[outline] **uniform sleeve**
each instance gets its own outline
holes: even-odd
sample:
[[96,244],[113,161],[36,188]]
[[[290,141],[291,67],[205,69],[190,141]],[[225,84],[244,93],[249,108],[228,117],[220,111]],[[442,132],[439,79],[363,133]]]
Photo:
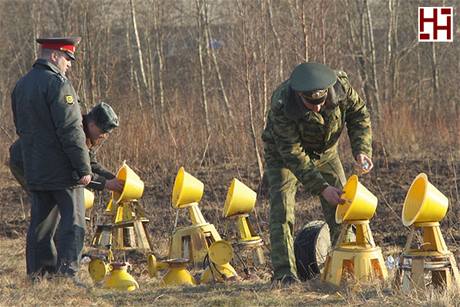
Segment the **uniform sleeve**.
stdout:
[[77,100],[75,92],[68,80],[56,80],[52,84],[49,93],[48,101],[50,101],[50,111],[55,127],[57,137],[61,144],[63,150],[68,157],[74,169],[77,173],[79,178],[83,176],[91,174],[90,162],[88,149],[85,143],[86,139],[83,129],[81,112]]
[[272,135],[276,145],[285,165],[297,178],[304,186],[307,191],[315,195],[320,194],[328,185],[328,184],[314,165],[305,151],[300,142],[300,136],[295,121],[288,119],[282,111],[275,112],[271,113],[272,129]]
[[16,89],[16,85],[11,94],[11,102],[13,117],[13,121],[16,128],[16,132],[18,136],[19,135],[18,130],[17,114],[16,95],[15,93]]
[[339,78],[347,94],[347,107],[345,120],[352,149],[353,157],[361,153],[368,155],[370,158],[372,155],[372,136],[370,116],[365,103],[359,96],[357,92],[352,88],[346,75],[341,75]]
[[93,175],[92,181],[98,183],[90,183],[88,186],[89,188],[98,190],[102,190],[105,188],[106,180],[109,179],[109,180],[115,178],[115,175],[108,170],[100,164],[98,162],[96,157],[96,153],[93,149],[89,151],[90,158],[90,162],[91,168]]
[[20,139],[18,139],[10,146],[9,150],[10,158],[9,157],[10,163],[12,163],[18,167],[23,170],[24,166],[23,167],[22,154],[22,148],[21,144]]

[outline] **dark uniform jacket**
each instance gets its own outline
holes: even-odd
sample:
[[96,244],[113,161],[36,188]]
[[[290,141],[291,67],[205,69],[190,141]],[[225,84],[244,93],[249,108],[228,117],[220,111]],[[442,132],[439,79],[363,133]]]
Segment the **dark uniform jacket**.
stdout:
[[301,100],[289,87],[289,81],[285,81],[274,91],[271,101],[271,108],[268,114],[267,124],[262,136],[265,146],[265,159],[268,168],[273,167],[284,167],[292,171],[308,192],[319,194],[328,184],[317,170],[313,162],[331,154],[336,154],[337,143],[344,127],[346,126],[351,144],[353,156],[361,153],[371,156],[372,152],[372,142],[370,117],[364,102],[350,85],[347,75],[343,72],[337,72],[338,81],[329,89],[325,105],[318,114],[305,108]]
[[[97,162],[96,151],[94,148],[89,149],[91,170],[93,174],[91,183],[86,186],[88,188],[98,190],[103,190],[107,179],[112,179],[116,176]],[[22,158],[22,152],[20,140],[16,140],[9,148],[10,156],[10,162],[15,168],[15,169],[21,173],[16,175],[24,176],[24,168]]]
[[109,180],[115,178],[115,175],[104,167],[99,163],[98,162],[96,158],[96,150],[92,149],[90,149],[91,170],[93,174],[92,181],[87,187],[91,189],[102,190],[104,189],[106,182],[106,180]]
[[58,190],[76,186],[82,176],[91,174],[89,153],[85,142],[86,138],[83,130],[81,113],[76,93],[69,80],[61,74],[58,68],[47,60],[38,59],[31,70],[17,82],[12,94],[12,107],[16,131],[20,138],[22,147],[22,160],[24,164],[25,179],[30,190]]

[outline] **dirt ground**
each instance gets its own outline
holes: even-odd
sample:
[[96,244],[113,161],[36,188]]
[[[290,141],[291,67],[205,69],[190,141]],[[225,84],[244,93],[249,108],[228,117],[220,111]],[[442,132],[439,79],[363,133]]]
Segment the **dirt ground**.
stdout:
[[[424,160],[377,160],[374,172],[361,177],[359,181],[377,196],[379,202],[375,216],[370,222],[376,244],[382,247],[385,256],[392,255],[396,256],[404,244],[409,230],[403,226],[400,218],[405,195],[412,181],[419,172],[424,172],[428,175],[430,182],[449,198],[449,211],[441,224],[444,237],[451,250],[455,252],[459,249],[460,235],[458,220],[460,200],[459,190],[460,182],[456,174],[460,167],[460,162]],[[202,299],[203,305],[235,305],[246,304],[245,300],[232,300],[232,293],[238,293],[243,298],[247,296],[252,305],[271,305],[283,302],[289,305],[298,305],[298,299],[289,300],[290,294],[281,290],[272,300],[268,300],[273,291],[270,287],[270,266],[268,260],[268,265],[255,272],[259,277],[255,280],[245,281],[241,285],[215,286],[210,290],[215,295],[216,300],[202,298],[201,292],[206,292],[202,286],[192,290],[157,289],[150,298],[167,305],[180,303],[195,302],[197,297]],[[24,264],[24,240],[29,218],[29,206],[27,196],[9,173],[7,167],[2,167],[1,172],[2,184],[0,188],[0,200],[3,205],[0,211],[0,240],[4,248],[11,248],[19,250],[15,255],[18,264],[10,270],[23,277],[16,283],[25,285],[25,272],[20,269]],[[174,229],[176,213],[178,217],[178,226],[188,224],[188,213],[184,211],[177,212],[169,205],[175,173],[168,177],[154,177],[148,174],[140,174],[147,185],[141,203],[144,207],[150,220],[149,227],[155,254],[160,258],[167,256],[168,242],[169,236]],[[236,177],[257,191],[258,183],[256,168],[241,169],[233,168],[227,165],[219,168],[197,170],[191,173],[205,183],[205,195],[199,206],[205,218],[214,225],[223,237],[231,241],[235,236],[233,222],[226,221],[221,216],[226,193],[232,178]],[[329,291],[314,281],[301,286],[299,298],[307,292],[313,297],[305,301],[317,304],[354,304],[388,302],[400,304],[391,294],[388,289],[376,292],[363,300],[362,296],[350,296],[345,292]],[[296,221],[296,230],[309,221],[322,218],[318,199],[309,197],[301,188],[297,194]],[[266,243],[265,257],[269,260],[268,220],[269,208],[266,188],[263,184],[259,190],[256,213],[250,218]],[[90,213],[91,221],[88,225],[89,238],[94,231],[94,225],[103,221],[101,213],[110,197],[108,193],[97,196],[95,206]],[[133,274],[147,285],[156,283],[146,278],[145,260],[141,257],[134,255],[133,261],[137,262]],[[117,296],[99,302],[109,305],[117,304]],[[119,298],[125,304],[141,304],[143,299],[126,300]],[[12,290],[1,285],[0,290],[4,295]],[[169,300],[168,296],[183,297],[180,301]],[[351,165],[345,165],[347,175],[352,173]],[[235,268],[244,276],[241,265],[236,263]],[[265,297],[262,301],[256,298],[259,292]],[[9,274],[3,268],[2,278]],[[96,292],[99,301],[102,292]]]

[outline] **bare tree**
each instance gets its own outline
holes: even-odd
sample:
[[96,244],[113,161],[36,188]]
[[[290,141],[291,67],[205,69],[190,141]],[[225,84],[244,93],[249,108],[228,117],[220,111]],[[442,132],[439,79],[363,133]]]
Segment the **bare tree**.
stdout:
[[[365,97],[368,102],[370,108],[373,110],[372,115],[377,121],[380,115],[379,110],[379,106],[380,102],[378,94],[378,87],[375,54],[375,47],[372,29],[372,20],[367,0],[361,1],[347,2],[347,6],[350,8],[347,12],[346,19],[350,26],[349,30],[350,44],[351,51],[356,62],[361,79]],[[352,14],[357,14],[360,18],[353,18]]]
[[208,53],[211,57],[213,64],[214,69],[219,83],[220,92],[224,103],[224,106],[230,118],[230,122],[234,122],[234,117],[226,92],[222,76],[220,70],[217,58],[216,53],[212,44],[213,37],[211,33],[211,30],[208,13],[208,5],[207,0],[203,0],[203,5],[204,9],[203,16],[204,20],[205,36],[205,40]]
[[245,71],[244,78],[244,83],[246,91],[247,97],[249,120],[250,127],[251,131],[251,137],[257,162],[260,178],[264,177],[263,176],[263,165],[259,151],[257,140],[257,136],[255,128],[255,122],[253,114],[253,96],[251,82],[250,69],[253,59],[251,51],[249,49],[248,43],[249,39],[248,36],[247,13],[244,6],[241,2],[241,0],[237,0],[238,9],[241,19],[242,47],[243,51]]
[[203,106],[205,118],[206,129],[208,138],[211,132],[209,117],[207,96],[206,87],[205,71],[203,51],[203,34],[205,31],[203,25],[204,5],[203,0],[195,0],[197,12],[196,21],[197,19],[197,28],[198,34],[197,43],[197,47],[199,62],[201,94],[201,99]]
[[396,6],[396,2],[399,0],[387,0],[388,14],[388,27],[386,39],[386,52],[384,52],[384,69],[383,67],[384,75],[384,91],[383,96],[385,101],[388,101],[390,97],[394,92],[394,84],[392,81],[394,78],[394,47],[395,41],[396,17],[397,13]]
[[266,116],[268,111],[269,105],[268,80],[268,69],[269,51],[268,30],[269,32],[267,2],[266,0],[262,0],[259,4],[259,12],[260,16],[259,20],[263,21],[261,26],[263,35],[262,35],[260,42],[256,47],[259,54],[260,62],[259,74],[258,72],[256,76],[262,76],[262,80],[258,82],[260,88],[261,96],[261,113],[263,120],[263,127],[266,123]]
[[140,71],[142,84],[145,89],[147,88],[147,82],[143,60],[142,48],[141,45],[138,31],[137,26],[136,17],[136,13],[133,0],[129,0],[130,6],[131,19],[133,28],[133,32],[135,40],[136,46],[136,50],[138,55],[139,65],[139,69]]
[[380,106],[379,89],[377,76],[376,49],[374,41],[374,36],[372,22],[372,18],[368,0],[364,0],[364,3],[367,29],[367,35],[369,42],[369,47],[368,54],[369,52],[369,57],[371,76],[370,80],[372,84],[372,95],[377,116],[380,120]]
[[278,52],[278,61],[277,78],[277,82],[281,81],[284,77],[284,73],[283,69],[284,65],[283,57],[284,57],[283,53],[283,49],[280,38],[278,32],[275,27],[274,23],[274,19],[273,8],[272,0],[267,0],[267,4],[269,22],[270,28],[275,39],[276,45],[276,49]]
[[155,47],[156,53],[158,60],[158,81],[159,85],[160,105],[160,111],[161,113],[165,112],[165,89],[164,84],[165,64],[165,60],[163,46],[163,31],[160,25],[160,19],[162,15],[163,10],[163,6],[155,0],[154,3],[154,10],[153,14],[154,22],[154,32],[156,33],[155,38]]
[[[300,12],[300,17],[302,30],[303,36],[304,57],[304,61],[307,62],[309,61],[309,35],[306,20],[304,1],[302,1]],[[296,3],[297,5],[297,0]]]
[[431,42],[431,66],[432,78],[433,96],[435,99],[439,99],[439,73],[437,55],[436,47],[435,43]]

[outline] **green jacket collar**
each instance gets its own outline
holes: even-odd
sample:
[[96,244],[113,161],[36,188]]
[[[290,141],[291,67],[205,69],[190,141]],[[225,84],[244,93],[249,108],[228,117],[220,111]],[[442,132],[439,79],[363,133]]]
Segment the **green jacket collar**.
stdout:
[[60,76],[64,77],[58,67],[49,61],[44,59],[37,59],[33,65],[34,68],[48,69],[56,73],[62,75]]

